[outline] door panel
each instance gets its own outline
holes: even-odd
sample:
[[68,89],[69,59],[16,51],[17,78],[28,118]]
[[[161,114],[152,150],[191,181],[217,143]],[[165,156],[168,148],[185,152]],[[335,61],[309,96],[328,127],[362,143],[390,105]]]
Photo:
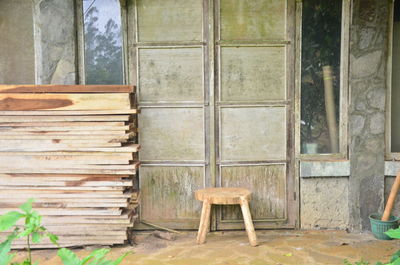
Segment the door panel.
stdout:
[[[200,216],[201,206],[194,198],[194,191],[199,189],[204,188],[204,167],[182,167],[166,166],[162,167],[142,166],[140,172],[141,181],[140,185],[141,195],[141,218],[152,223],[160,223],[160,220],[169,227],[181,229],[184,228],[191,228],[198,224]],[[181,223],[179,220],[185,220]]]
[[[250,206],[253,220],[281,220],[286,218],[286,182],[285,178],[286,172],[286,164],[270,164],[268,165],[240,166],[223,166],[221,169],[221,187],[244,187],[249,189],[253,192]],[[239,206],[223,206],[222,210],[221,221],[243,220]]]
[[189,41],[202,40],[203,32],[202,33],[203,23],[203,6],[202,1],[196,0],[137,0],[138,28],[138,38],[140,42],[150,42],[157,41],[161,42],[170,41]]
[[286,0],[220,0],[221,40],[244,40],[273,39],[285,39],[286,34],[285,30],[286,18],[285,14],[286,6]]
[[[290,122],[292,113],[288,112],[291,107],[290,95],[292,63],[288,61],[288,52],[294,52],[288,46],[292,37],[288,34],[286,23],[288,14],[287,1],[281,0],[220,0],[217,12],[217,30],[218,36],[216,41],[218,66],[216,70],[220,79],[217,87],[218,125],[218,161],[219,167],[217,186],[248,187],[253,193],[253,198],[250,203],[254,224],[258,228],[289,227],[294,225],[294,221],[288,212],[294,202],[288,200],[288,194],[291,190],[288,179],[292,177],[292,136],[293,131]],[[220,206],[216,219],[216,229],[231,229],[244,228],[239,206]]]
[[286,113],[284,107],[243,107],[241,106],[236,108],[228,107],[221,108],[221,123],[220,127],[221,155],[221,161],[225,162],[232,161],[261,161],[277,159],[278,160],[286,160]]
[[143,108],[139,116],[140,132],[139,139],[142,146],[139,158],[143,161],[178,161],[193,160],[204,161],[205,155],[204,134],[203,109],[199,108],[147,108]]
[[[210,177],[205,175],[208,169],[206,146],[207,125],[205,121],[207,116],[205,104],[207,91],[205,87],[208,78],[205,74],[206,70],[204,66],[206,49],[203,40],[203,2],[198,0],[132,0],[128,14],[131,24],[129,34],[131,62],[134,66],[138,89],[138,103],[141,110],[138,122],[140,128],[139,141],[142,147],[139,157],[142,163],[142,167],[139,173],[139,185],[141,192],[141,201],[140,220],[168,227],[182,229],[194,229],[198,228],[201,204],[194,199],[194,191],[204,187]],[[139,225],[136,229],[149,229],[148,225]]]
[[150,101],[155,102],[198,101],[202,102],[204,97],[203,58],[203,53],[202,48],[183,48],[165,49],[139,49],[139,70],[140,98],[141,102],[145,102]]
[[221,101],[255,101],[278,100],[283,100],[286,98],[285,57],[285,47],[221,47]]

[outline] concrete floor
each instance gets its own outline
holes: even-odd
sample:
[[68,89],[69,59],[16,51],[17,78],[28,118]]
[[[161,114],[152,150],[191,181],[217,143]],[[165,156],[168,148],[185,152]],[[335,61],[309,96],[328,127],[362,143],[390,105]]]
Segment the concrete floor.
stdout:
[[[400,240],[385,241],[377,240],[370,234],[353,234],[342,231],[287,231],[278,230],[274,231],[256,231],[260,243],[259,247],[249,247],[245,231],[229,232],[219,232],[209,233],[205,244],[201,245],[195,244],[195,232],[187,232],[178,236],[176,240],[170,241],[157,238],[150,233],[135,234],[137,245],[133,246],[117,247],[112,248],[109,256],[114,258],[127,251],[134,251],[120,265],[134,264],[147,265],[209,265],[213,264],[228,265],[248,264],[253,265],[320,264],[343,264],[344,259],[354,262],[362,259],[373,264],[377,261],[388,262],[392,253],[400,249]],[[37,250],[33,252],[34,261],[39,261],[40,265],[55,265],[62,264],[57,256],[55,250]],[[81,257],[88,254],[95,247],[88,247],[84,249],[76,249],[75,252]],[[17,260],[21,261],[26,253],[18,251]]]

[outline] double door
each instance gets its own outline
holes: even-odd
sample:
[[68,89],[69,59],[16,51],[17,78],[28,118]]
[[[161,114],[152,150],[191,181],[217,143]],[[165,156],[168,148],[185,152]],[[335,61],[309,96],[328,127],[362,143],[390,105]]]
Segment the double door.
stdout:
[[[256,228],[275,228],[294,227],[297,216],[297,207],[293,169],[293,143],[294,31],[294,0],[132,0],[128,6],[128,32],[130,81],[138,85],[138,102],[142,112],[139,116],[139,142],[142,146],[140,153],[141,166],[139,179],[141,194],[140,220],[176,229],[197,229],[201,210],[201,203],[195,200],[193,191],[206,187],[246,187],[252,191],[251,211]],[[244,228],[240,208],[233,206],[214,207],[212,226],[214,230]],[[137,229],[149,227],[140,224]]]

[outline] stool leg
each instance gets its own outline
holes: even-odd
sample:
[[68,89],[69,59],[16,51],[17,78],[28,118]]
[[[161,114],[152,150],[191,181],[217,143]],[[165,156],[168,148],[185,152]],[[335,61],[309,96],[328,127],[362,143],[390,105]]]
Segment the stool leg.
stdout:
[[248,235],[249,241],[251,246],[258,246],[257,239],[250,212],[248,200],[243,199],[240,204],[244,220],[246,230]]
[[210,223],[210,219],[211,205],[208,201],[209,200],[204,200],[203,203],[201,216],[199,228],[197,238],[197,242],[198,244],[202,244],[204,243],[206,239],[206,235],[209,228]]

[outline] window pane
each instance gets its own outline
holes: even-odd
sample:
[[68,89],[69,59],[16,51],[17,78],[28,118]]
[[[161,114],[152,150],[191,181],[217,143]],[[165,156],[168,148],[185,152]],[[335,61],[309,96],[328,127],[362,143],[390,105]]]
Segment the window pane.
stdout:
[[339,153],[339,126],[340,74],[341,21],[342,9],[342,0],[331,1],[321,0],[303,0],[302,28],[302,46],[301,89],[301,149],[302,153]]
[[123,84],[122,40],[121,29],[121,21],[120,4],[118,0],[83,0],[84,24],[85,46],[85,66],[86,84]]
[[33,24],[32,1],[20,0],[1,0],[0,3],[0,84],[35,84],[34,53]]
[[393,43],[392,45],[393,49],[392,54],[392,83],[391,104],[392,108],[391,113],[391,122],[392,126],[391,135],[391,152],[400,152],[400,121],[399,117],[400,113],[400,59],[400,1],[396,0],[394,5],[393,38]]

